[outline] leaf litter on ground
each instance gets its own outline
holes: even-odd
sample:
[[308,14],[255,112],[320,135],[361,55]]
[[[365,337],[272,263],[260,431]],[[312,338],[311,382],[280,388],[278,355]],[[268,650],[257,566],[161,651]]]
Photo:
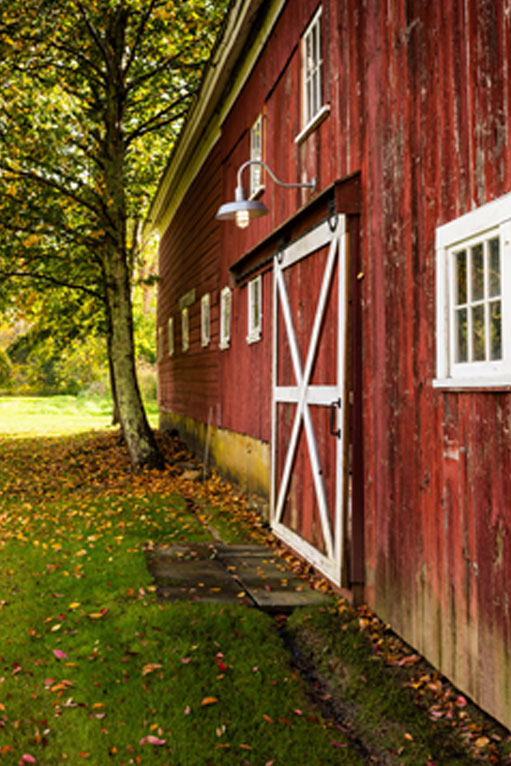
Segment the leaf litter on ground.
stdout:
[[[247,764],[298,762],[325,764],[360,764],[359,756],[348,752],[340,763],[331,724],[314,716],[302,685],[294,676],[273,619],[244,606],[223,607],[190,603],[160,605],[145,565],[144,547],[148,544],[213,540],[208,507],[213,517],[232,514],[222,533],[234,541],[267,539],[258,515],[243,502],[243,498],[212,473],[204,482],[187,479],[179,465],[192,459],[179,440],[158,436],[168,460],[168,470],[134,475],[117,434],[94,434],[72,438],[0,440],[0,615],[3,630],[0,639],[0,762],[50,764],[87,762],[101,766],[112,761],[122,766],[132,764]],[[291,711],[300,707],[312,713],[299,719]],[[277,722],[270,728],[262,713]]]
[[[268,670],[266,649],[251,655],[241,676],[230,671],[236,665],[220,658],[214,631],[206,632],[215,658],[204,672],[196,648],[168,631],[169,611],[182,618],[181,629],[187,636],[190,620],[199,620],[197,605],[164,607],[156,602],[154,587],[145,568],[143,548],[177,542],[206,541],[220,537],[226,542],[264,542],[310,587],[329,592],[329,584],[283,547],[268,531],[248,498],[214,472],[189,469],[196,464],[192,455],[177,438],[158,433],[158,443],[167,460],[167,470],[133,474],[126,451],[115,432],[100,432],[68,438],[0,440],[0,548],[1,566],[0,615],[8,630],[0,640],[0,731],[10,733],[4,754],[19,752],[14,758],[30,757],[26,743],[38,748],[38,764],[68,762],[77,756],[102,765],[105,750],[121,764],[138,763],[154,763],[163,764],[161,753],[165,747],[169,759],[186,747],[179,733],[183,720],[193,722],[189,735],[205,728],[197,722],[196,714],[215,714],[205,746],[190,763],[207,764],[212,741],[221,754],[221,763],[238,765],[240,749],[258,748],[259,737],[267,743],[267,727],[290,728],[296,743],[296,710],[304,707],[302,699],[282,715],[282,701],[273,691],[292,684],[292,672],[276,683]],[[355,609],[339,598],[335,607],[341,629],[348,618],[369,641],[375,658],[387,669],[399,671],[402,685],[413,692],[417,704],[435,725],[458,730],[472,757],[486,763],[510,763],[508,735],[482,715],[365,607]],[[234,723],[240,704],[219,715],[230,695],[235,699],[258,683],[258,692],[264,691],[263,709],[249,710],[249,723]],[[208,622],[220,620],[219,635],[232,631],[236,650],[229,648],[229,656],[240,652],[241,643],[229,610],[206,611]],[[271,748],[288,744],[281,731],[256,757],[280,763]],[[329,734],[325,721],[318,726],[338,759],[348,742]],[[246,731],[255,732],[255,744],[246,743]],[[184,667],[193,673],[182,687]],[[181,691],[195,685],[194,697]],[[67,740],[62,734],[61,719],[66,721]],[[181,690],[174,708],[173,696],[176,689]]]

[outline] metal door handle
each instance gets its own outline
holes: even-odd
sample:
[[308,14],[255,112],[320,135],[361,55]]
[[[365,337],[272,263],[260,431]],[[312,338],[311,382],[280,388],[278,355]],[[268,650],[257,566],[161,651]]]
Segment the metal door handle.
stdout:
[[341,398],[338,399],[330,404],[330,434],[335,437],[340,438],[341,434],[341,429],[336,429],[335,426],[336,409],[341,409]]

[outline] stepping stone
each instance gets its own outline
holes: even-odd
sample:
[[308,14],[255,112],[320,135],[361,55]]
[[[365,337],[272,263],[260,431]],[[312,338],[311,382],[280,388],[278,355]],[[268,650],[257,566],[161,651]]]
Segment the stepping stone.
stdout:
[[148,570],[155,579],[158,597],[165,600],[191,600],[224,603],[242,603],[256,606],[267,612],[290,612],[297,606],[318,605],[329,602],[327,596],[308,587],[307,583],[293,575],[284,561],[265,546],[252,545],[199,544],[158,546],[146,553]]
[[199,559],[213,559],[217,556],[215,546],[211,543],[192,543],[186,544],[159,545],[146,552],[149,559],[154,557],[160,559],[188,560]]
[[272,552],[266,546],[254,544],[235,544],[229,545],[221,543],[217,543],[214,545],[218,557],[222,559],[226,556],[232,557],[233,556],[242,556],[247,558],[258,557],[267,558],[272,556]]
[[266,556],[241,556],[222,553],[221,560],[231,574],[250,595],[258,607],[268,612],[288,612],[299,606],[321,605],[328,602],[328,597],[321,592],[311,589],[305,581],[292,575],[286,564],[280,558],[273,556],[266,548]]
[[165,600],[192,600],[225,603],[239,603],[248,601],[253,604],[246,594],[241,595],[241,585],[232,577],[219,560],[210,557],[215,553],[207,546],[191,546],[188,550],[183,546],[173,546],[173,550],[161,549],[152,552],[147,558],[148,569],[156,581],[158,597]]

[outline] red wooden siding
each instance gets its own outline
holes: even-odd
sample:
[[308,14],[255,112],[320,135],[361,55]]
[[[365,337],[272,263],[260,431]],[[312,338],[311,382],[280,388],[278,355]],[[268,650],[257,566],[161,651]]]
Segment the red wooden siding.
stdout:
[[[309,191],[281,190],[268,178],[263,199],[271,213],[243,230],[213,221],[218,205],[233,198],[237,169],[249,156],[249,129],[259,112],[264,114],[264,157],[280,179],[290,181],[317,176],[319,192],[335,180],[360,170],[362,187],[358,278],[351,297],[360,304],[361,324],[358,345],[362,389],[361,438],[364,470],[365,555],[366,597],[377,613],[493,714],[511,726],[511,616],[508,593],[511,580],[511,395],[507,393],[442,391],[432,388],[435,375],[435,227],[511,190],[511,18],[505,3],[488,0],[323,1],[325,84],[331,109],[329,116],[300,147],[293,141],[300,129],[299,39],[319,4],[314,0],[291,0],[286,6],[247,83],[225,121],[221,139],[184,200],[162,243],[160,322],[172,311],[178,324],[177,301],[188,289],[197,288],[197,302],[191,309],[191,350],[182,355],[178,329],[175,361],[160,365],[161,404],[205,422],[213,406],[217,425],[270,440],[271,353],[271,271],[264,272],[263,342],[246,345],[246,288],[233,288],[231,349],[218,352],[218,292],[229,280],[229,268],[312,197]],[[212,290],[212,344],[208,352],[199,351],[200,294]]]
[[[221,202],[220,197],[221,178],[218,154],[211,156],[208,166],[193,183],[186,206],[182,206],[161,241],[160,254],[157,324],[164,327],[164,360],[159,362],[159,400],[161,408],[194,417],[204,422],[217,414],[218,393],[219,278],[217,265],[219,256],[218,235],[218,224],[214,223],[214,215]],[[180,297],[195,288],[195,301],[189,308],[190,346],[188,351],[182,352],[181,313],[179,307]],[[214,340],[206,349],[201,347],[201,296],[208,291],[211,295],[211,335]],[[175,352],[172,358],[168,356],[167,323],[170,316],[174,317],[174,338]]]
[[366,543],[367,596],[379,613],[472,696],[509,725],[509,687],[511,664],[509,637],[511,625],[506,593],[511,577],[510,449],[507,423],[511,414],[509,394],[440,392],[431,388],[435,372],[434,227],[511,189],[509,91],[510,19],[504,15],[504,4],[472,0],[467,2],[393,4],[391,13],[383,14],[379,3],[368,4],[365,17],[367,49],[373,51],[367,62],[365,110],[366,147],[362,159],[362,177],[367,186],[363,250],[364,334],[363,338]]

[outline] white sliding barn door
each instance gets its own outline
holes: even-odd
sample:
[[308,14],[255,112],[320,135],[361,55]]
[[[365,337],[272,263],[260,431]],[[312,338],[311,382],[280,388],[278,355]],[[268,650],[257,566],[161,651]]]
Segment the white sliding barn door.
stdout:
[[283,249],[274,258],[272,485],[271,516],[274,533],[336,584],[341,585],[343,537],[346,526],[344,516],[344,428],[346,301],[346,271],[347,237],[345,216],[334,216]]

